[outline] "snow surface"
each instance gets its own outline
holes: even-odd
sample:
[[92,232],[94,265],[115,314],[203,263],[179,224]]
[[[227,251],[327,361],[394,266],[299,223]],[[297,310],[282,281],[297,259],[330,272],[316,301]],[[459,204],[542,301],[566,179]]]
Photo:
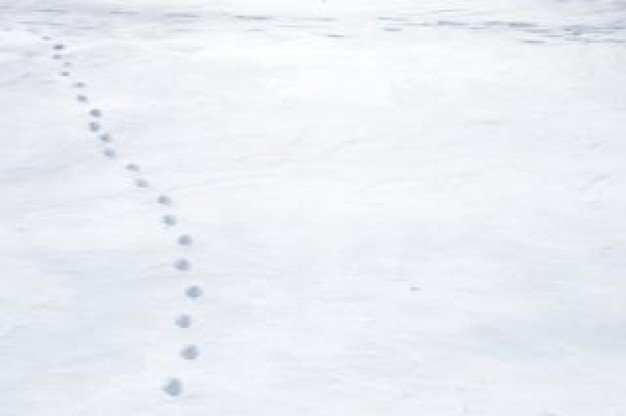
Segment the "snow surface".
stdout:
[[626,8],[625,1],[475,0],[413,1],[161,0],[0,0],[0,304],[0,416],[146,415],[297,416],[623,416],[626,412]]

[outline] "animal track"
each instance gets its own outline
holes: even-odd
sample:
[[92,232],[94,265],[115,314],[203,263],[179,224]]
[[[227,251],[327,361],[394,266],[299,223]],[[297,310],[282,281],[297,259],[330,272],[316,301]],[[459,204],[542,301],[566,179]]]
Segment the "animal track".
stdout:
[[106,157],[113,158],[116,156],[116,153],[114,149],[110,148],[105,148],[103,151],[103,153]]
[[175,324],[179,327],[184,329],[189,328],[192,324],[192,320],[191,316],[186,314],[182,314],[176,318]]
[[177,218],[173,215],[169,215],[169,214],[162,217],[162,221],[168,226],[173,226],[177,224]]
[[157,198],[157,202],[162,205],[171,205],[172,203],[172,198],[166,195],[161,195]]
[[187,345],[180,353],[181,357],[187,360],[194,360],[199,357],[200,353],[199,349],[194,345]]
[[183,387],[182,382],[180,379],[176,378],[171,378],[167,380],[162,389],[168,395],[174,397],[179,396],[183,391]]
[[174,266],[177,270],[182,271],[188,271],[191,267],[191,265],[189,261],[185,259],[179,259],[174,262]]
[[126,165],[126,169],[133,172],[140,172],[141,170],[140,166],[136,164],[132,163],[130,163]]
[[132,172],[141,172],[141,167],[135,163],[128,163],[126,166],[126,170],[128,170]]
[[[87,115],[92,118],[88,123],[88,130],[97,134],[98,140],[105,144],[101,151],[103,155],[111,159],[116,158],[117,154],[116,149],[107,145],[112,142],[111,134],[102,131],[103,127],[100,121],[104,113],[100,108],[90,108]],[[165,380],[160,389],[169,397],[178,397],[184,392],[183,383],[180,378],[172,377]],[[195,344],[187,344],[180,351],[180,357],[188,361],[196,360],[200,355],[200,349]],[[188,314],[179,314],[175,319],[174,323],[178,328],[185,329],[192,326],[192,317]],[[185,290],[185,297],[194,300],[203,296],[203,289],[197,285],[190,285]],[[188,272],[191,268],[191,262],[186,258],[178,258],[172,264],[173,268],[180,272]],[[56,60],[62,60],[63,56],[60,51],[66,50],[66,46],[60,43],[56,43],[51,47],[55,52],[51,57]],[[189,247],[192,243],[191,235],[183,234],[177,237],[177,244],[182,247]],[[164,206],[173,206],[173,200],[169,195],[161,194],[156,197],[157,203]],[[172,214],[162,215],[162,222],[169,227],[178,224],[178,218]],[[149,183],[144,177],[133,177],[134,185],[140,188],[149,188]],[[128,172],[140,173],[142,169],[137,163],[126,163],[125,168]],[[80,103],[87,103],[89,100],[86,94],[76,94],[75,99]],[[87,86],[82,82],[73,82],[72,87],[76,89],[83,89]],[[59,72],[59,76],[71,77],[70,71],[64,70]],[[66,61],[59,64],[63,68],[71,66],[70,62]],[[45,41],[53,41],[50,37],[44,36],[40,38]]]
[[135,179],[135,185],[140,188],[147,188],[149,185],[148,181],[142,178],[139,178]]
[[192,240],[190,236],[185,234],[186,235],[181,235],[178,239],[178,244],[182,246],[189,246],[192,244]]
[[203,292],[202,288],[196,285],[195,285],[188,287],[185,292],[188,298],[192,299],[196,299],[200,298],[203,294]]
[[102,142],[109,143],[113,142],[111,137],[110,134],[106,133],[104,133],[100,135],[99,138]]

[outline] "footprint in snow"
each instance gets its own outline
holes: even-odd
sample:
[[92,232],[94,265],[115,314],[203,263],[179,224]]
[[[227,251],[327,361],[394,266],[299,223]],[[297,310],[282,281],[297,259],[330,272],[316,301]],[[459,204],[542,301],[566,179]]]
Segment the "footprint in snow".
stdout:
[[161,195],[157,198],[157,202],[162,205],[168,205],[168,206],[172,204],[172,198],[166,195]]
[[176,318],[175,323],[179,328],[183,328],[185,329],[190,327],[192,323],[192,319],[190,315],[184,314],[182,314]]
[[126,165],[126,169],[129,171],[134,172],[140,172],[141,170],[140,166],[134,163],[130,163]]
[[116,155],[116,153],[114,149],[110,148],[105,148],[103,151],[103,155],[110,158],[114,158]]
[[195,285],[187,288],[185,292],[187,297],[191,299],[195,299],[199,298],[203,295],[203,291],[201,287]]
[[172,226],[177,224],[177,218],[173,215],[166,215],[162,217],[162,219],[163,223],[168,226]]
[[148,181],[142,178],[137,178],[135,181],[135,185],[140,188],[147,188],[149,185]]
[[[169,396],[174,397],[180,396],[183,391],[183,386],[182,381],[178,378],[170,378],[162,385],[162,391]],[[183,359],[190,360],[194,360],[198,358],[200,354],[199,348],[194,345],[187,345],[181,350],[180,354]],[[189,328],[192,323],[192,319],[190,315],[182,314],[176,318],[175,323],[179,328]],[[203,290],[198,286],[190,286],[185,291],[186,296],[191,299],[197,299],[203,295]],[[187,271],[191,268],[190,263],[187,259],[179,259],[174,262],[174,268],[180,271]],[[185,234],[180,236],[177,241],[180,246],[190,246],[192,241],[190,236]],[[156,201],[162,205],[172,205],[172,199],[167,195],[160,195]],[[172,215],[164,215],[163,222],[167,225],[175,225],[178,219]],[[88,124],[91,132],[98,132],[102,129],[100,123],[93,121]],[[135,178],[135,185],[142,188],[148,187],[148,181],[142,178]],[[116,157],[116,153],[114,149],[108,147],[103,149],[103,154],[110,158]],[[102,110],[95,108],[88,111],[90,116],[96,118],[102,117]],[[130,163],[125,166],[127,170],[133,172],[140,172],[141,170],[137,164]],[[106,143],[111,142],[111,137],[108,133],[104,133],[99,136],[100,140]],[[76,100],[80,102],[88,102],[88,96],[80,94],[76,96]],[[85,84],[81,82],[77,82],[73,84],[73,88],[85,88]],[[66,48],[61,44],[55,44],[52,49],[60,51]],[[62,54],[57,53],[53,55],[53,59],[59,60],[63,58]],[[69,71],[64,71],[59,74],[65,77],[70,77]],[[70,62],[65,62],[64,67],[70,66]],[[44,40],[52,40],[47,37],[43,37]]]
[[177,378],[169,378],[165,383],[162,389],[167,395],[174,397],[179,396],[181,393],[182,395],[183,387],[181,380]]
[[180,353],[181,357],[187,360],[194,360],[199,357],[200,353],[199,348],[194,345],[187,345]]
[[189,270],[191,266],[190,262],[186,259],[179,259],[174,262],[174,268],[182,272],[187,271]]
[[99,138],[102,142],[109,143],[113,142],[112,141],[112,139],[109,133],[104,133],[100,135]]

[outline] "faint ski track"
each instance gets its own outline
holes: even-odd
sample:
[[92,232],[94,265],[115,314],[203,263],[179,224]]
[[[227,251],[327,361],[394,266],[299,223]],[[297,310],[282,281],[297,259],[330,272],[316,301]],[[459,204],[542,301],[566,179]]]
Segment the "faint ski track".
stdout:
[[[626,26],[622,21],[602,24],[548,25],[539,22],[510,20],[503,16],[516,12],[515,8],[501,7],[496,9],[485,10],[463,9],[443,9],[431,11],[373,16],[369,23],[378,30],[392,36],[416,30],[461,31],[467,34],[488,34],[496,36],[507,36],[518,42],[537,47],[544,47],[557,44],[572,43],[589,45],[605,43],[619,45],[626,45]],[[170,25],[173,32],[190,30],[195,31],[208,30],[206,24],[213,20],[218,20],[239,27],[242,31],[265,32],[284,29],[305,31],[310,36],[323,37],[337,41],[348,39],[361,38],[367,35],[363,28],[354,28],[346,33],[337,25],[341,20],[331,16],[315,18],[244,14],[218,13],[207,14],[182,10],[177,12],[154,14],[130,10],[112,10],[105,12],[112,18],[152,17]],[[89,26],[85,27],[82,23],[55,22],[48,20],[21,20],[21,24],[33,27],[57,27],[62,26],[79,30],[91,30],[96,28]],[[68,14],[67,10],[55,9],[30,9],[31,13],[52,18],[61,18]],[[620,3],[616,2],[611,8],[593,12],[598,15],[613,13]]]

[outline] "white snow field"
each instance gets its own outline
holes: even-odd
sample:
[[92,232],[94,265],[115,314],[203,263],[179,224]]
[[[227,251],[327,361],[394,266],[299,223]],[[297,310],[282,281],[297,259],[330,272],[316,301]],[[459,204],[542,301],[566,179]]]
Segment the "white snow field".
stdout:
[[291,1],[285,0],[0,0],[0,416],[626,416],[626,2],[595,0],[362,0]]

